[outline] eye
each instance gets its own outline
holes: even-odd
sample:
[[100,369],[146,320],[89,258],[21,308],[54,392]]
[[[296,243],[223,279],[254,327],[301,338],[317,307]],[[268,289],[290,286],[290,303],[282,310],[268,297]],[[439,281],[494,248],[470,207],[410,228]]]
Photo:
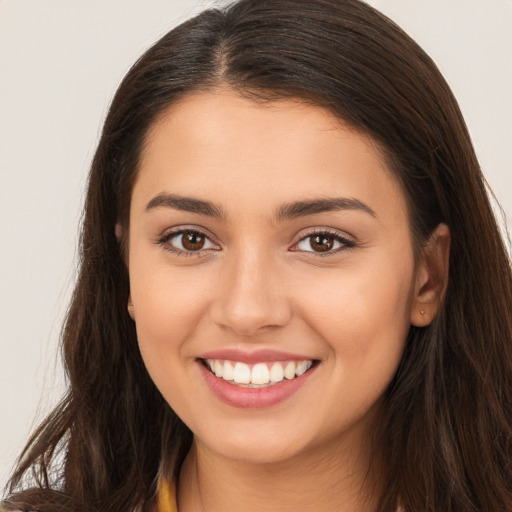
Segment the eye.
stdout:
[[353,248],[356,244],[351,240],[342,236],[338,233],[324,232],[314,232],[304,237],[294,246],[293,250],[318,253],[325,253],[330,254],[339,252],[340,250]]
[[208,250],[217,250],[220,248],[214,243],[203,233],[196,230],[189,229],[172,232],[167,234],[158,242],[167,249],[173,252],[180,254],[186,253],[190,254],[196,252]]

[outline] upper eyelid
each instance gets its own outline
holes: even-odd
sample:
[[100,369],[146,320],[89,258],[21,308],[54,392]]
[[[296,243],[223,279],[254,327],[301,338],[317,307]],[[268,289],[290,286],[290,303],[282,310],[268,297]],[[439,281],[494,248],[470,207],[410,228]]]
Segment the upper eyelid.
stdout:
[[[299,252],[313,255],[316,257],[324,257],[335,256],[340,253],[345,251],[354,249],[358,245],[354,237],[338,230],[331,228],[313,228],[308,232],[303,234],[290,246],[289,250],[293,252]],[[302,251],[296,247],[306,239],[319,234],[326,234],[335,237],[343,247],[323,252],[309,251]]]
[[310,228],[302,229],[295,234],[293,238],[294,242],[293,243],[294,245],[301,241],[305,238],[312,236],[316,234],[327,234],[346,240],[356,243],[356,238],[348,233],[344,231],[339,230],[335,228],[329,228],[314,227]]
[[171,238],[174,236],[188,232],[194,232],[203,235],[209,239],[218,246],[220,244],[217,237],[215,235],[205,228],[193,225],[179,225],[171,228],[167,228],[160,233],[157,238],[161,240],[165,238]]
[[[163,232],[162,235],[157,237],[155,242],[165,250],[175,254],[176,255],[182,257],[193,257],[200,258],[211,254],[212,251],[216,251],[221,249],[219,243],[215,241],[201,229],[181,227],[174,227]],[[205,236],[215,247],[213,248],[199,249],[195,251],[191,250],[181,249],[179,247],[175,247],[170,241],[174,238],[184,234],[188,232],[189,233],[193,232]]]

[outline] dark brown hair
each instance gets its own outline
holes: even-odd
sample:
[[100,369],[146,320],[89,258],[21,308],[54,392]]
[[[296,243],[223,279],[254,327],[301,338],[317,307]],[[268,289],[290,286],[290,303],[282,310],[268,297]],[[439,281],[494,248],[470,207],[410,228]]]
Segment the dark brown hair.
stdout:
[[387,470],[378,512],[394,512],[400,503],[406,512],[512,511],[512,269],[490,205],[485,184],[464,122],[452,93],[431,59],[397,26],[364,3],[356,0],[242,0],[224,9],[209,10],[171,31],[146,52],[125,77],[112,103],[92,165],[84,214],[79,276],[62,337],[62,350],[69,383],[68,394],[32,436],[10,481],[5,509],[65,511],[147,509],[153,502],[159,473],[177,473],[191,443],[191,434],[159,394],[146,371],[139,352],[134,326],[126,310],[130,284],[121,249],[114,235],[117,221],[127,227],[131,190],[147,131],[166,107],[191,91],[228,87],[258,102],[287,97],[300,98],[329,109],[345,122],[376,140],[383,147],[407,197],[416,247],[420,248],[440,221],[449,225],[452,238],[449,281],[443,308],[430,327],[411,328],[401,364],[387,391],[376,437],[384,448]]

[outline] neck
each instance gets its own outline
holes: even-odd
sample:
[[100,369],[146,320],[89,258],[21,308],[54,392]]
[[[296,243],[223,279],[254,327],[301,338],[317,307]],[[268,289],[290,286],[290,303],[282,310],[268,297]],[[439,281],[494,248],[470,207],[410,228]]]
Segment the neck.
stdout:
[[195,440],[181,471],[178,489],[178,511],[183,512],[257,512],[311,510],[318,512],[375,512],[380,494],[376,468],[376,458],[371,458],[370,442],[353,444],[353,438],[349,444],[342,442],[321,446],[288,460],[263,464],[227,459],[211,451],[199,441]]

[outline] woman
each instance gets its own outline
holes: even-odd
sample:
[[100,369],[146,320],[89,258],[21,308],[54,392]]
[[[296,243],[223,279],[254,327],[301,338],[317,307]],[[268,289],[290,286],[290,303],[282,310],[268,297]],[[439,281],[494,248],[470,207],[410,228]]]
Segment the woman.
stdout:
[[70,385],[68,395],[32,437],[12,478],[7,510],[162,510],[176,501],[180,512],[204,510],[319,510],[492,511],[512,509],[511,428],[512,396],[512,281],[510,264],[486,195],[484,182],[455,99],[433,63],[416,44],[387,19],[359,1],[244,0],[222,10],[210,10],[175,29],[153,46],[131,69],[114,98],[92,166],[83,226],[81,269],[62,340]]

